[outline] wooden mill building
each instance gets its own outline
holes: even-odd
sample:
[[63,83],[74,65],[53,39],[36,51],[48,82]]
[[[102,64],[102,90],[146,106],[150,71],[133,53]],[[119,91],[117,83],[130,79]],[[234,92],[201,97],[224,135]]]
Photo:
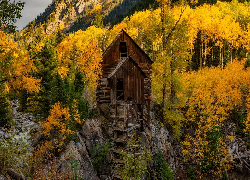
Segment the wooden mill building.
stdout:
[[[123,29],[111,44],[103,55],[102,72],[103,74],[100,80],[100,84],[97,90],[97,100],[99,111],[102,104],[116,105],[114,107],[127,104],[137,106],[137,110],[141,115],[139,119],[142,119],[149,124],[150,120],[150,103],[151,83],[150,78],[152,61],[149,57],[133,40]],[[114,113],[110,116],[118,115],[117,108]]]
[[[97,106],[99,112],[106,116],[110,124],[111,133],[113,137],[114,144],[116,144],[117,148],[122,147],[125,143],[133,130],[141,132],[145,131],[145,128],[149,127],[150,121],[150,104],[151,82],[150,78],[152,61],[149,57],[133,40],[124,30],[122,30],[107,49],[103,55],[102,72],[103,73],[97,89]],[[113,153],[119,153],[116,149]]]

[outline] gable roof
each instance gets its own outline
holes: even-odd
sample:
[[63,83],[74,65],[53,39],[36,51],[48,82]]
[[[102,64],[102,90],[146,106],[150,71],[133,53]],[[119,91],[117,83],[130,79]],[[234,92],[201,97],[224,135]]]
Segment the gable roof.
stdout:
[[149,60],[151,63],[152,65],[153,63],[153,62],[150,58],[138,45],[123,29],[122,29],[121,33],[122,32],[132,41],[141,52],[145,55],[146,55],[146,56]]
[[108,76],[108,78],[110,78],[117,73],[122,66],[128,61],[131,60],[129,61],[133,61],[140,70],[144,75],[146,78],[146,75],[136,62],[135,63],[134,59],[130,56],[126,58],[124,58],[120,61],[118,63],[111,72]]
[[124,31],[120,31],[113,41],[112,42],[105,51],[102,56],[106,56],[105,55],[113,45],[121,35],[123,32]]
[[120,37],[123,33],[124,34],[133,42],[131,43],[134,43],[137,48],[145,55],[151,64],[153,64],[153,62],[150,58],[138,45],[125,31],[125,30],[122,29],[116,37],[109,46],[103,54],[104,57],[105,55],[113,45]]

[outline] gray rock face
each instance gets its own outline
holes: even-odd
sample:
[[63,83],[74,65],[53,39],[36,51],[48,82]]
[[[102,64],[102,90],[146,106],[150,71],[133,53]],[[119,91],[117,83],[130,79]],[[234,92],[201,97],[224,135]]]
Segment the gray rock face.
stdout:
[[[101,127],[102,123],[100,119],[87,119],[80,132],[77,133],[79,140],[79,142],[75,142],[71,141],[67,146],[65,151],[61,154],[59,160],[60,158],[59,168],[64,168],[65,164],[69,163],[68,160],[68,156],[69,154],[73,154],[74,161],[79,163],[78,169],[77,169],[80,174],[84,179],[93,180],[99,180],[98,175],[97,177],[97,172],[94,168],[90,158],[90,152],[93,147],[103,144],[104,142],[103,132]],[[106,169],[107,167],[103,168]]]
[[14,138],[18,139],[22,138],[23,139],[29,140],[31,138],[30,133],[31,130],[38,129],[40,128],[38,123],[35,122],[35,118],[29,113],[25,113],[21,112],[18,111],[19,105],[17,100],[11,100],[10,103],[12,115],[11,114],[12,119],[15,123],[16,124],[12,126],[10,130],[7,131],[6,129],[2,128],[0,130],[0,137],[4,138],[8,138],[15,134]]
[[175,161],[174,156],[175,158],[175,153],[173,147],[171,143],[171,138],[168,131],[163,127],[161,127],[157,124],[155,123],[151,125],[152,130],[153,128],[152,141],[152,149],[153,155],[156,155],[160,149],[166,158],[168,163],[171,169],[175,171],[176,169],[174,161]]
[[[94,180],[98,180],[97,174],[92,164],[88,153],[84,142],[83,141],[82,137],[78,135],[80,142],[76,143],[73,141],[70,142],[67,146],[65,151],[60,155],[59,159],[61,163],[59,163],[59,168],[66,168],[66,164],[74,163],[78,163],[77,170],[78,174],[85,179]],[[71,159],[69,162],[69,156],[71,156],[70,159]]]
[[81,131],[79,132],[82,138],[86,145],[88,152],[90,152],[90,150],[98,144],[103,144],[104,142],[103,132],[101,128],[101,126],[102,124],[100,120],[94,119],[87,119]]

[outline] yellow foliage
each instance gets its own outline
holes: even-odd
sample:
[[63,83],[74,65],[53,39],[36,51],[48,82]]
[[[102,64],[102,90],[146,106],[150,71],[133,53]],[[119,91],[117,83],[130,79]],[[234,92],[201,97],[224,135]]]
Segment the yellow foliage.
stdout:
[[35,60],[31,60],[28,53],[23,47],[19,46],[18,47],[18,43],[14,42],[11,35],[9,35],[2,31],[0,31],[0,46],[1,50],[0,55],[0,76],[1,74],[0,80],[3,81],[7,82],[7,87],[10,88],[10,87],[16,89],[26,89],[28,93],[33,92],[39,92],[40,88],[40,79],[37,79],[30,75],[31,72],[35,72],[36,68],[33,63],[34,61]]
[[61,151],[61,147],[62,149],[67,136],[73,133],[74,133],[74,131],[70,129],[70,126],[75,123],[81,124],[85,121],[80,119],[80,114],[78,113],[76,100],[74,100],[73,111],[70,115],[70,109],[66,107],[64,108],[63,108],[61,103],[59,102],[53,105],[47,120],[41,123],[41,127],[42,129],[41,134],[50,139],[46,141],[40,146],[38,148],[34,155],[36,160],[41,160],[45,161],[48,159],[43,159],[45,155],[50,153],[54,151],[53,150],[57,149],[57,151]]
[[102,54],[100,47],[98,45],[102,38],[104,34],[104,30],[100,28],[96,28],[95,26],[91,26],[85,31],[78,30],[75,34],[71,34],[62,41],[57,47],[59,65],[58,69],[58,73],[63,77],[68,76],[72,73],[78,70],[85,75],[86,79],[87,88],[89,93],[89,100],[94,102],[95,96],[95,91],[97,84],[98,79],[101,74],[101,70]]
[[[71,133],[71,130],[68,129],[66,125],[67,125],[70,120],[69,108],[61,108],[61,103],[59,102],[54,105],[53,105],[49,115],[47,121],[46,121],[41,124],[42,130],[43,128],[42,134],[49,136],[50,135],[52,130],[56,128],[57,130],[58,128],[58,133],[62,135],[69,134]],[[63,137],[62,139],[64,139]]]
[[103,11],[102,10],[102,5],[100,4],[99,4],[95,5],[95,6],[90,13],[91,14],[99,12]]
[[[195,131],[195,136],[186,135],[185,141],[183,143],[183,152],[189,157],[203,162],[206,154],[210,152],[211,134],[213,131],[219,132],[225,122],[234,109],[240,109],[245,106],[249,109],[248,102],[248,98],[244,98],[248,92],[248,90],[243,90],[243,88],[249,87],[250,79],[249,73],[250,73],[249,69],[245,69],[245,61],[234,60],[232,63],[228,63],[225,69],[218,68],[205,68],[196,72],[188,73],[184,73],[185,85],[188,91],[187,95],[188,97],[188,109],[186,115],[187,119],[196,123],[197,127]],[[228,163],[233,160],[229,157],[226,145],[223,139],[219,137],[216,147],[219,151],[218,155],[214,155],[213,162],[221,164],[225,168],[230,167]],[[245,122],[246,127],[245,131],[249,131],[249,117]],[[226,139],[232,141],[234,137],[229,135]],[[222,173],[219,166],[215,173]]]
[[126,31],[127,30],[127,26],[129,26],[124,22],[120,22],[122,23],[116,25],[111,29],[113,30],[110,30],[108,39],[107,40],[107,45],[109,46],[115,38],[119,32],[123,29]]
[[234,138],[234,136],[232,134],[231,136],[227,136],[227,139],[232,142]]

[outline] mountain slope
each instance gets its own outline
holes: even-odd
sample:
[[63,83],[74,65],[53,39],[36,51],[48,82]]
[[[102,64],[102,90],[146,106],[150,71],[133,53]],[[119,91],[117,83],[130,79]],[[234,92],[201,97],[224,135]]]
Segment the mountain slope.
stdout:
[[[46,8],[44,12],[40,14],[37,18],[28,24],[26,28],[33,28],[44,24],[45,30],[47,34],[53,33],[56,29],[58,25],[64,25],[64,32],[71,32],[76,31],[80,29],[85,29],[90,26],[92,21],[95,19],[96,15],[100,13],[103,21],[104,25],[113,24],[119,21],[128,15],[130,15],[137,11],[149,8],[153,4],[155,3],[155,0],[53,0],[53,2]],[[102,8],[97,10],[97,7],[101,7]]]

